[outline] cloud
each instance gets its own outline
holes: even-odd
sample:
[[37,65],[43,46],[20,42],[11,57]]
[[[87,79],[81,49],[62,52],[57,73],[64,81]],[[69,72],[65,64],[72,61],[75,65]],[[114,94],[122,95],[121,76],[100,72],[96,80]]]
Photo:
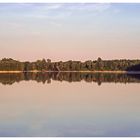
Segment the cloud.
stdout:
[[52,19],[57,18],[66,18],[72,15],[73,13],[74,15],[79,13],[83,12],[87,13],[85,12],[99,13],[104,12],[110,8],[111,6],[111,4],[86,4],[80,3],[82,4],[37,4],[31,5],[31,11],[27,10],[28,13],[25,12],[25,16],[29,17],[38,18],[51,18],[49,19],[54,18]]
[[[80,3],[75,4],[69,3],[58,3],[46,4],[48,3],[42,4],[28,4],[24,3],[22,4],[10,4],[6,5],[6,3],[3,8],[3,5],[0,5],[1,14],[4,13],[3,15],[5,18],[5,13],[8,13],[8,17],[9,16],[13,19],[15,19],[14,23],[15,21],[18,25],[18,22],[23,21],[24,23],[24,21],[28,23],[34,21],[38,22],[41,21],[45,21],[45,23],[48,23],[55,26],[55,25],[58,27],[62,24],[61,21],[69,19],[70,17],[73,18],[77,16],[77,17],[85,15],[96,15],[100,13],[103,13],[111,8],[111,4],[96,4],[90,3],[92,4]],[[51,24],[54,23],[56,24]]]
[[102,12],[110,8],[111,6],[111,4],[91,4],[87,3],[89,4],[85,4],[81,3],[83,4],[77,4],[69,5],[68,8],[69,10],[84,11],[86,12],[87,11]]
[[63,4],[51,4],[46,7],[46,6],[44,7],[48,10],[55,10],[59,9],[63,7]]

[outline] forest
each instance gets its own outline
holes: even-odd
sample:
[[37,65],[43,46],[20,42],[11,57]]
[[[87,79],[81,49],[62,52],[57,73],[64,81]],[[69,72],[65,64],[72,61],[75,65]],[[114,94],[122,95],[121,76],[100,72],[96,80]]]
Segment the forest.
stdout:
[[73,61],[71,60],[63,62],[61,61],[57,62],[53,62],[49,59],[45,60],[47,59],[38,60],[34,62],[30,62],[28,61],[22,62],[15,60],[11,58],[4,58],[0,60],[0,71],[23,71],[21,72],[36,71],[46,72],[49,71],[140,71],[140,61],[139,59],[133,60],[126,59],[114,60],[102,60],[100,57],[96,60],[88,60],[84,62],[78,61]]

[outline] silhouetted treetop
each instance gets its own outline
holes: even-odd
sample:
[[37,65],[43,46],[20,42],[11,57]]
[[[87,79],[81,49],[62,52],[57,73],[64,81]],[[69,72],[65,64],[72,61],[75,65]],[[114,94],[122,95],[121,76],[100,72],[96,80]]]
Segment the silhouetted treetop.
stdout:
[[46,59],[43,58],[42,60],[38,60],[34,62],[28,62],[30,61],[22,62],[9,58],[4,58],[1,60],[0,61],[0,71],[21,71],[25,72],[32,71],[44,71],[42,72],[49,71],[136,71],[140,71],[140,60],[129,60],[125,59],[115,60],[103,60],[99,57],[98,56],[97,60],[88,60],[84,62],[78,61],[73,61],[71,60],[63,62],[62,61],[56,62],[52,62],[51,59],[44,60]]

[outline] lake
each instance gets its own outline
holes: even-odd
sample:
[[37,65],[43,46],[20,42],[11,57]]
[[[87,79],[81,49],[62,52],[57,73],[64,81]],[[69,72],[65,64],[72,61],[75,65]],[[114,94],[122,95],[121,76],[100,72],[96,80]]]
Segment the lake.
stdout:
[[0,74],[0,136],[7,137],[20,136],[18,137],[25,136],[23,137],[31,136],[38,137],[36,136],[57,137],[105,137],[136,136],[140,136],[140,75],[130,74],[131,75],[125,74],[81,73],[17,73],[13,74]]

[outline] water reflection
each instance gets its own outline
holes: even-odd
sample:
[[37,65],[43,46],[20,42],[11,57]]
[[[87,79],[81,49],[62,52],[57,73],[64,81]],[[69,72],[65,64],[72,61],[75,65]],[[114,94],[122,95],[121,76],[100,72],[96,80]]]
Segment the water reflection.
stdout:
[[62,82],[62,81],[73,82],[79,82],[83,80],[83,81],[88,82],[95,82],[99,84],[97,85],[101,85],[102,82],[107,82],[124,83],[140,83],[140,75],[138,74],[130,74],[112,73],[89,73],[71,72],[64,72],[56,73],[58,72],[38,73],[33,73],[29,72],[27,73],[15,73],[11,74],[11,73],[4,74],[0,74],[0,83],[2,83],[4,85],[10,85],[16,83],[14,82],[26,81],[33,80],[38,82],[47,83],[51,83],[51,80],[54,80]]
[[[76,73],[24,73],[20,74],[0,74],[0,94],[0,136],[8,137],[9,136],[18,136],[33,137],[37,136],[42,137],[42,136],[65,137],[86,137],[107,137],[112,136],[116,137],[125,136],[140,136],[140,92],[139,80],[138,75],[114,74],[98,74]],[[102,81],[107,83],[100,86],[95,82],[101,83]],[[5,86],[5,84],[14,84],[11,86]],[[43,84],[41,83],[51,83],[50,85]],[[107,82],[118,82],[118,84],[112,83]],[[65,81],[69,81],[60,83],[59,81]],[[92,84],[88,84],[87,82],[92,82]],[[129,83],[130,84],[124,84],[122,83]],[[82,81],[80,82],[74,82],[76,81]]]

